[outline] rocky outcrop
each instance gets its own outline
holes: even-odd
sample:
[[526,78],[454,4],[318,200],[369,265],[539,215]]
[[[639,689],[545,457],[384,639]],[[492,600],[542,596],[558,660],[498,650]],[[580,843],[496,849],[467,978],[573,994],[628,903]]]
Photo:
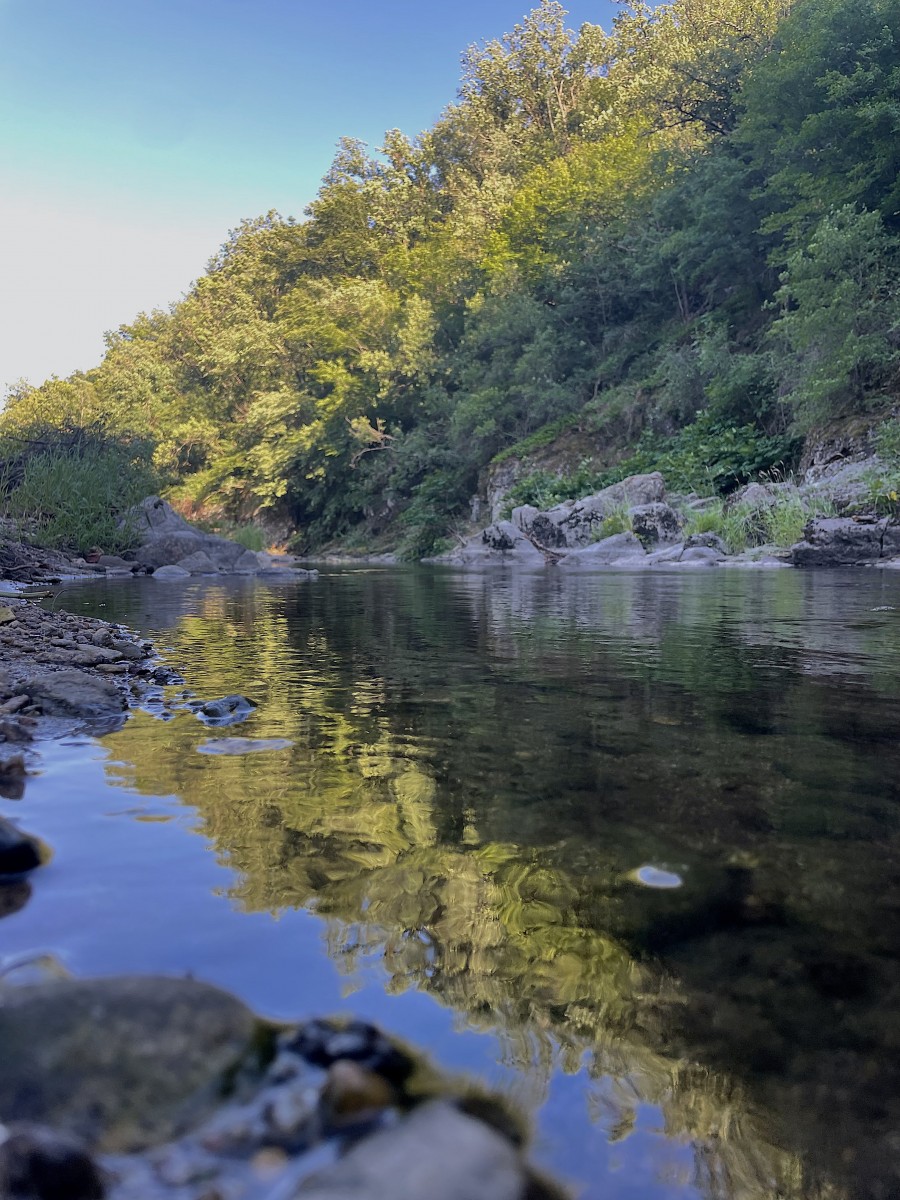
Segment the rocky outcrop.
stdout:
[[634,534],[647,549],[653,546],[668,545],[681,542],[684,519],[678,512],[665,503],[655,502],[631,507],[628,512]]
[[318,572],[295,569],[290,562],[265,553],[258,554],[229,539],[200,531],[181,516],[164,500],[153,495],[129,512],[126,518],[127,527],[134,530],[136,544],[129,556],[137,566],[158,573],[161,568],[177,567],[184,575],[169,571],[160,578],[181,579],[190,576],[228,574],[253,575],[263,572],[283,572],[290,568],[295,575],[314,577]]
[[804,540],[791,548],[791,564],[800,567],[835,567],[873,565],[884,559],[890,559],[900,552],[900,529],[886,520],[858,521],[851,518],[818,518],[809,522],[804,532]]
[[624,510],[639,509],[662,502],[665,495],[664,478],[658,473],[634,476],[582,499],[567,501],[543,512],[524,507],[514,510],[513,521],[537,543],[550,549],[572,549],[589,545],[595,539],[605,519]]

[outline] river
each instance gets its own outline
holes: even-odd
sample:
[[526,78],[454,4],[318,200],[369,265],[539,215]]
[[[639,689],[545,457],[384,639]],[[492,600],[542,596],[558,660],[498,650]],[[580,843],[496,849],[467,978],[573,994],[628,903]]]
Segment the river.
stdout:
[[[66,588],[56,602],[74,611],[124,622],[152,639],[187,681],[159,692],[117,732],[46,745],[44,771],[29,782],[24,799],[0,805],[53,847],[54,859],[34,877],[29,902],[0,923],[0,961],[45,954],[72,973],[187,972],[232,989],[263,1014],[287,1019],[346,1010],[376,1021],[429,1053],[443,1068],[479,1075],[534,1117],[534,1156],[586,1197],[614,1200],[814,1200],[896,1196],[900,1190],[900,636],[900,578],[889,572],[720,571],[580,576],[326,567],[317,581],[111,582]],[[185,689],[201,699],[242,692],[259,706],[244,724],[207,729],[186,706]],[[277,739],[275,747],[246,753],[220,738]]]

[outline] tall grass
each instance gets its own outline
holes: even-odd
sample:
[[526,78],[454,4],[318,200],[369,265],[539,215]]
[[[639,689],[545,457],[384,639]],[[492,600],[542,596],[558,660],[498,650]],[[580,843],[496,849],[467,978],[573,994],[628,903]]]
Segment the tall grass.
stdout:
[[21,454],[0,476],[0,505],[3,515],[15,522],[20,535],[40,546],[82,553],[95,546],[114,554],[134,544],[135,534],[126,517],[127,510],[154,491],[158,481],[152,467],[135,456],[135,446],[89,441],[76,447],[56,446]]
[[701,511],[688,513],[684,531],[685,536],[702,533],[714,533],[722,538],[731,553],[739,553],[749,548],[762,545],[791,546],[802,539],[805,526],[812,517],[835,515],[832,502],[822,497],[803,497],[798,492],[770,493],[767,502],[757,503],[739,502],[730,506],[720,501]]

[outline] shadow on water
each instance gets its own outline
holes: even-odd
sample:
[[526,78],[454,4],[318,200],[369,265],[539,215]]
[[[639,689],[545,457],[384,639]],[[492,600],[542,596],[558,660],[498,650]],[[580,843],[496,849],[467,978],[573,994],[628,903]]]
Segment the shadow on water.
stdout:
[[378,963],[389,990],[424,992],[501,1039],[505,1059],[529,1075],[538,1105],[559,1072],[588,1071],[593,1118],[609,1141],[626,1139],[648,1103],[662,1112],[666,1136],[694,1146],[692,1194],[723,1199],[889,1197],[900,1192],[900,619],[900,582],[871,574],[609,575],[583,579],[392,570],[334,572],[312,586],[216,585],[111,587],[67,595],[66,603],[129,623],[172,647],[171,658],[204,697],[242,691],[260,705],[238,732],[246,737],[290,739],[291,749],[245,756],[196,754],[207,732],[187,710],[167,723],[144,713],[108,739],[110,783],[142,796],[176,795],[198,811],[201,829],[232,874],[229,898],[245,912],[313,911],[326,922],[328,954],[349,977]]

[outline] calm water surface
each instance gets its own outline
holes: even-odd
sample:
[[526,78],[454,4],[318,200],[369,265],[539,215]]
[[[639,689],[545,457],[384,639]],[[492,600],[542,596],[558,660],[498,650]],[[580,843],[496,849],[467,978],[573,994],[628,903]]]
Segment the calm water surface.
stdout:
[[[534,1115],[536,1156],[587,1196],[621,1200],[839,1200],[900,1195],[900,579],[886,573],[713,572],[684,575],[518,576],[375,568],[324,572],[317,582],[109,583],[65,592],[66,607],[125,622],[154,638],[200,698],[242,691],[260,705],[248,722],[228,731],[207,730],[187,708],[166,720],[161,706],[134,715],[119,733],[52,746],[23,800],[0,805],[54,848],[23,907],[0,922],[0,960],[46,952],[76,974],[185,970],[233,989],[261,1012],[286,1019],[346,1009],[371,1018],[427,1049],[443,1067],[477,1073]],[[199,752],[219,733],[290,740],[290,747],[234,756]]]

